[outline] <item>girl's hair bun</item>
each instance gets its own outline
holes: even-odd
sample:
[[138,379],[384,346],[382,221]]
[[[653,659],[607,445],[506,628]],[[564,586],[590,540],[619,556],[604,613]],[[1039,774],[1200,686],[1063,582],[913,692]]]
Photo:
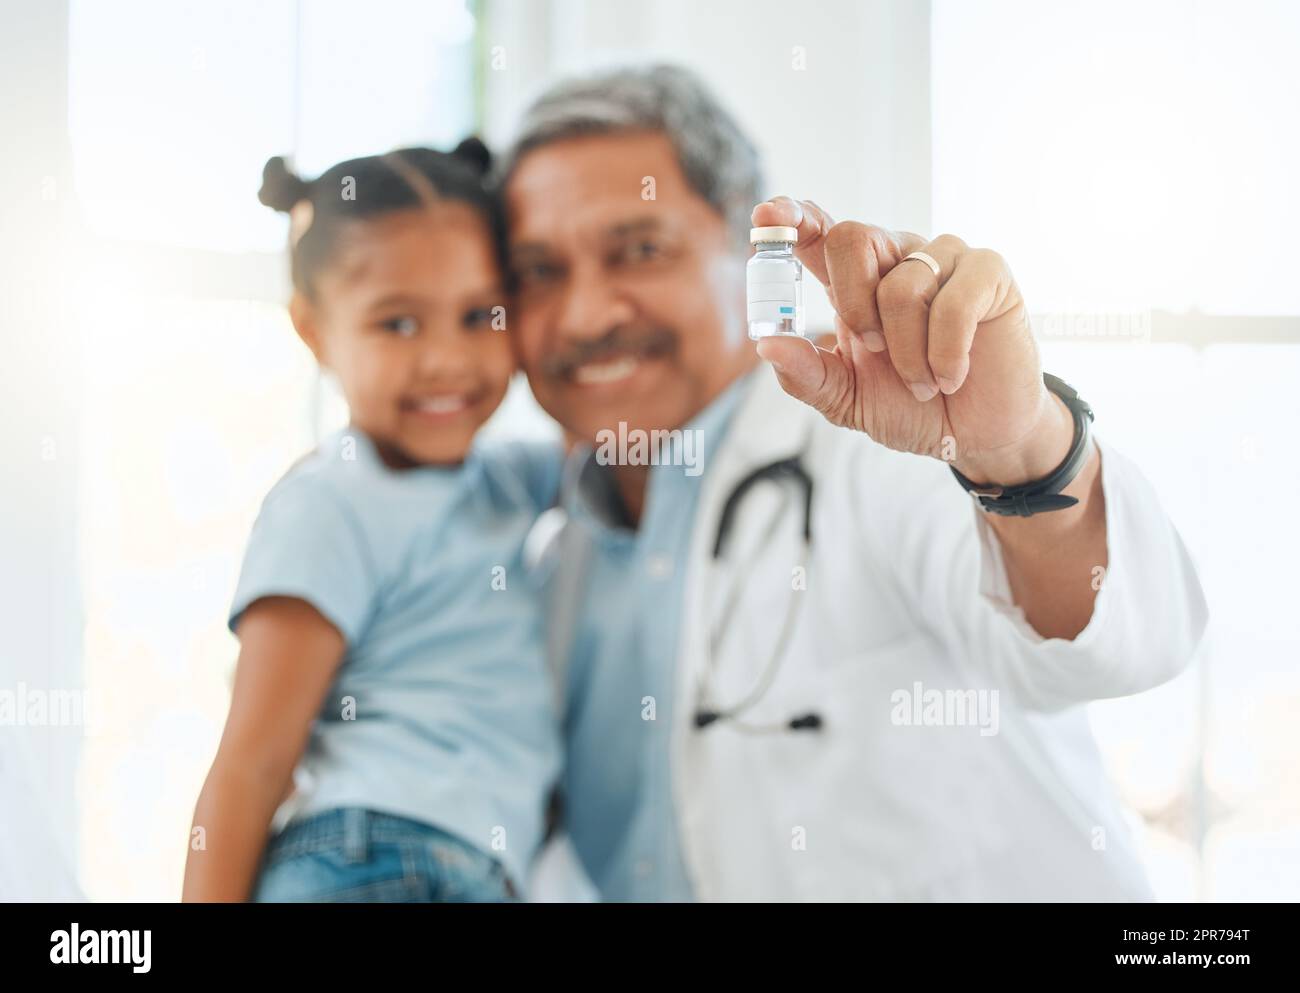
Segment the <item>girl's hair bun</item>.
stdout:
[[287,212],[310,195],[310,184],[291,171],[282,157],[276,156],[269,159],[264,166],[262,184],[257,196],[261,203],[278,211]]
[[462,140],[450,154],[456,158],[470,165],[478,175],[486,174],[491,164],[492,158],[491,152],[482,140],[475,136],[471,136]]

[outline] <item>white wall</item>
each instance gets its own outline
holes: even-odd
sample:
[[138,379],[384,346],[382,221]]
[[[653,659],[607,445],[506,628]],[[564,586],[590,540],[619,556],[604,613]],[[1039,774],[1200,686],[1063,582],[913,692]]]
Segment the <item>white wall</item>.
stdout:
[[3,134],[23,136],[0,157],[0,187],[6,191],[0,210],[0,336],[4,348],[0,408],[0,676],[0,770],[0,900],[66,899],[76,895],[70,869],[75,843],[75,777],[83,727],[53,723],[29,705],[36,699],[50,700],[52,694],[81,692],[81,618],[76,529],[80,356],[69,315],[75,285],[69,157],[66,137],[67,9],[64,3],[8,0],[0,16],[0,91],[22,97],[5,101],[0,123]]

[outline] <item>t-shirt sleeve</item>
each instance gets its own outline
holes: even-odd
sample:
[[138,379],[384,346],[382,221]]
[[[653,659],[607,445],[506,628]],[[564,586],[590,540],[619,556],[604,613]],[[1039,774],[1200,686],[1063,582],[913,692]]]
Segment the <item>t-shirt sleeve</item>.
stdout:
[[306,474],[294,474],[281,481],[266,498],[254,524],[229,615],[228,625],[233,632],[243,612],[258,599],[270,596],[294,597],[309,603],[340,631],[349,645],[357,643],[369,621],[376,598],[378,578],[360,521],[341,496],[322,479]]
[[506,469],[522,488],[531,509],[537,513],[554,506],[557,501],[564,461],[564,452],[559,442],[510,439],[495,441],[487,451],[488,458]]

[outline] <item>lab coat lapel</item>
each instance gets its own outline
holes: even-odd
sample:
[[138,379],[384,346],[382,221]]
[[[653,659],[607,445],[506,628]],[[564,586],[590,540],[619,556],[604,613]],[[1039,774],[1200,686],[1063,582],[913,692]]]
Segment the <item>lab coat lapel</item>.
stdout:
[[752,378],[722,444],[715,449],[708,467],[697,526],[705,525],[711,535],[722,505],[737,483],[756,468],[799,453],[806,442],[811,422],[821,416],[816,411],[786,394],[770,368],[765,363],[752,373]]

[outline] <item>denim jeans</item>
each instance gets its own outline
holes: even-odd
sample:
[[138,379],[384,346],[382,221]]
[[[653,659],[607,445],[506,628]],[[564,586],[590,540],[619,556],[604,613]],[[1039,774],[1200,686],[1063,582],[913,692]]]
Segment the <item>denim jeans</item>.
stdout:
[[518,899],[500,863],[464,841],[433,826],[396,816],[357,808],[332,809],[290,824],[267,844],[252,899],[257,902],[510,902]]

